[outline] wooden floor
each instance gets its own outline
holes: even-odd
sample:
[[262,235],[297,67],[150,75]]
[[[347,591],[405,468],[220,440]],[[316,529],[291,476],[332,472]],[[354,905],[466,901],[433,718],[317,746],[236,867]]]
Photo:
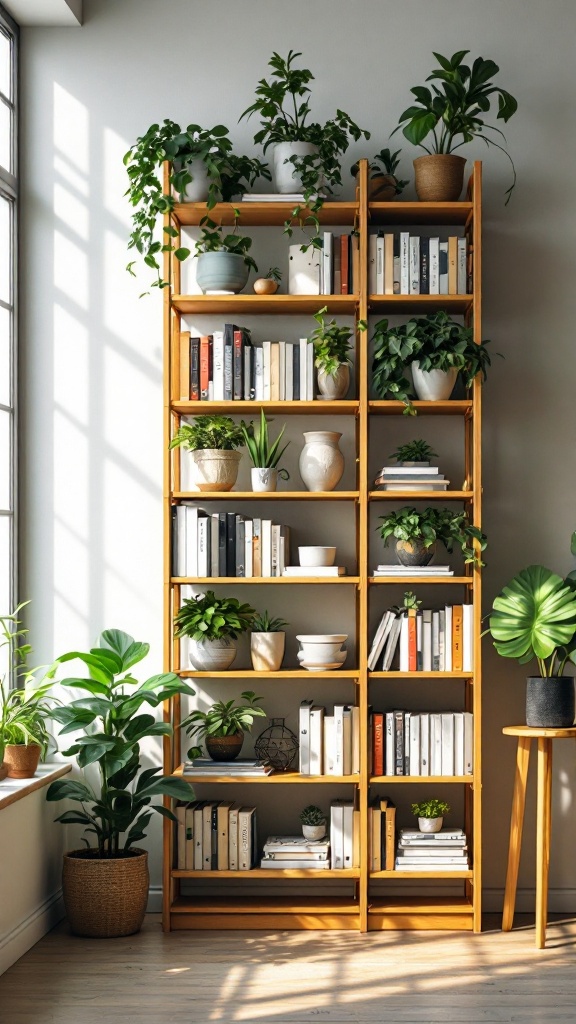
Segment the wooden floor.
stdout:
[[513,933],[501,933],[499,918],[487,918],[482,935],[440,932],[383,932],[362,936],[355,933],[180,932],[163,935],[158,916],[148,916],[142,934],[130,938],[98,941],[71,937],[64,923],[48,935],[0,979],[0,1019],[3,1024],[206,1024],[210,1022],[247,1022],[251,1024],[302,1024],[317,1021],[339,1024],[461,1022],[576,1022],[576,918],[557,919],[549,928],[547,949],[535,950],[532,922],[520,916]]

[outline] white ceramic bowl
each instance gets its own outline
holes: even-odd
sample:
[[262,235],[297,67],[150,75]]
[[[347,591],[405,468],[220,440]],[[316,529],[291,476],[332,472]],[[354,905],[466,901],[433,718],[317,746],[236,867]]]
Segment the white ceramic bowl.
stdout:
[[296,635],[296,639],[303,644],[308,643],[322,644],[329,643],[337,643],[340,645],[348,639],[348,634],[311,634],[309,635]]
[[341,646],[340,642],[335,644],[302,644],[302,651],[298,653],[303,655],[304,660],[315,661],[334,661],[337,654],[340,653]]
[[298,550],[299,554],[300,566],[307,566],[311,567],[322,566],[333,566],[336,554],[336,547],[318,546],[299,546]]

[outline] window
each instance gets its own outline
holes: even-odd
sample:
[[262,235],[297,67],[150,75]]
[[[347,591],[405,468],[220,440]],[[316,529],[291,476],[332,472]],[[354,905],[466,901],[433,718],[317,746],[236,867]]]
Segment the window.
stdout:
[[18,33],[17,26],[0,5],[0,610],[3,615],[12,609],[16,601],[16,521],[17,499],[16,460],[17,431],[16,410],[17,328],[17,211],[18,179],[17,150],[17,77]]

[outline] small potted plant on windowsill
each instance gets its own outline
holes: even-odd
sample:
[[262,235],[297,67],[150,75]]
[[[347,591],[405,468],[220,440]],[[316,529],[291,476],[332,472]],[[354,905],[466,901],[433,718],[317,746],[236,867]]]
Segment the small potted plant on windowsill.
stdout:
[[[241,695],[245,703],[237,703],[233,700],[225,702],[220,701],[216,703],[206,712],[195,710],[183,720],[181,727],[187,735],[204,741],[208,755],[215,761],[226,761],[235,759],[241,751],[245,733],[250,732],[255,717],[265,717],[265,711],[255,703],[260,700],[253,691],[244,691]],[[193,748],[187,753],[190,758],[197,756],[197,748]]]
[[449,805],[445,802],[435,798],[432,798],[421,802],[412,804],[412,812],[418,819],[418,826],[420,831],[424,833],[435,833],[441,831],[443,823],[443,816],[451,811]]
[[235,221],[233,231],[225,235],[223,227],[206,216],[200,221],[201,235],[195,246],[197,260],[196,281],[204,294],[235,294],[241,292],[248,280],[250,268],[257,272],[258,268],[249,251],[252,245],[252,238],[238,234],[239,211],[234,209]]
[[300,818],[304,838],[310,841],[318,841],[324,838],[326,831],[326,818],[322,810],[318,807],[314,805],[309,805],[304,808],[300,814]]
[[27,602],[19,605],[12,614],[0,617],[0,650],[4,650],[4,662],[11,666],[15,682],[21,684],[10,689],[8,671],[0,679],[0,781],[6,777],[17,779],[34,778],[40,758],[44,758],[51,742],[46,724],[51,708],[46,696],[52,684],[48,682],[36,683],[36,671],[27,668],[27,660],[32,648],[25,641],[28,630],[23,628],[18,615]]
[[[396,176],[395,172],[399,164],[400,149],[392,154],[389,148],[384,148],[374,156],[374,161],[369,164],[369,200],[374,201],[386,202],[398,199],[405,187],[409,184],[409,180],[401,180]],[[359,169],[359,165],[357,161],[351,168],[351,175],[357,177]]]
[[247,604],[241,604],[236,598],[217,597],[213,591],[184,599],[179,610],[174,619],[176,637],[188,637],[190,641],[189,657],[192,667],[200,671],[223,671],[231,666],[236,656],[238,637],[250,629],[255,610]]
[[241,425],[245,445],[253,464],[251,475],[252,491],[257,492],[267,492],[276,491],[279,477],[284,480],[289,479],[289,472],[284,468],[278,468],[279,463],[290,442],[279,448],[285,429],[285,424],[274,442],[269,442],[268,423],[262,408],[259,429],[255,428],[253,423]]
[[[517,101],[511,94],[493,84],[492,78],[500,71],[495,61],[476,58],[471,67],[463,63],[464,57],[471,51],[463,50],[448,58],[434,52],[439,68],[434,69],[426,80],[433,83],[431,87],[419,86],[411,89],[416,101],[401,114],[399,124],[392,134],[401,129],[408,141],[424,149],[427,155],[414,160],[416,191],[420,200],[439,202],[458,200],[462,191],[465,158],[454,154],[455,150],[477,138],[503,151],[512,165],[513,182],[506,192],[508,202],[516,180],[514,165],[505,148],[486,132],[496,132],[503,137],[499,129],[486,124],[482,115],[489,111],[493,96],[499,97],[497,118],[507,122],[517,109]],[[428,146],[423,143],[430,138]]]
[[236,449],[242,446],[244,442],[243,428],[230,417],[213,414],[196,416],[191,424],[183,423],[174,436],[169,445],[170,449],[180,446],[191,452],[195,463],[196,484],[200,491],[231,491],[236,482],[241,455]]
[[251,635],[250,639],[251,643],[250,650],[253,670],[258,671],[279,671],[284,655],[286,634],[284,630],[288,623],[280,618],[269,617],[268,610],[261,615],[257,615],[253,618],[250,628]]
[[257,278],[253,283],[253,289],[256,294],[263,295],[271,295],[277,292],[282,278],[282,274],[278,267],[270,267],[264,278]]
[[481,552],[486,548],[487,538],[478,528],[469,522],[465,512],[453,511],[447,508],[437,508],[429,507],[419,511],[414,507],[407,506],[380,517],[382,524],[377,528],[385,545],[390,538],[394,538],[396,555],[400,564],[408,566],[425,566],[431,561],[435,553],[437,541],[441,541],[450,554],[455,545],[461,549],[465,562],[480,566],[484,564],[474,546],[476,541]]

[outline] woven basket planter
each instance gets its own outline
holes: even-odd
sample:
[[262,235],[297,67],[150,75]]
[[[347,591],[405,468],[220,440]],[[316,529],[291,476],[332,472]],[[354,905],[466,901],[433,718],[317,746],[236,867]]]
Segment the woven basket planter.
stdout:
[[449,154],[433,154],[416,158],[413,162],[415,173],[415,188],[420,201],[442,202],[459,200],[463,186],[464,169],[466,162],[465,158]]
[[125,856],[112,859],[100,859],[94,850],[76,850],[64,855],[63,864],[63,890],[66,913],[72,932],[77,935],[93,937],[109,938],[130,935],[140,931],[146,910],[149,884],[148,855],[146,851],[134,848]]

